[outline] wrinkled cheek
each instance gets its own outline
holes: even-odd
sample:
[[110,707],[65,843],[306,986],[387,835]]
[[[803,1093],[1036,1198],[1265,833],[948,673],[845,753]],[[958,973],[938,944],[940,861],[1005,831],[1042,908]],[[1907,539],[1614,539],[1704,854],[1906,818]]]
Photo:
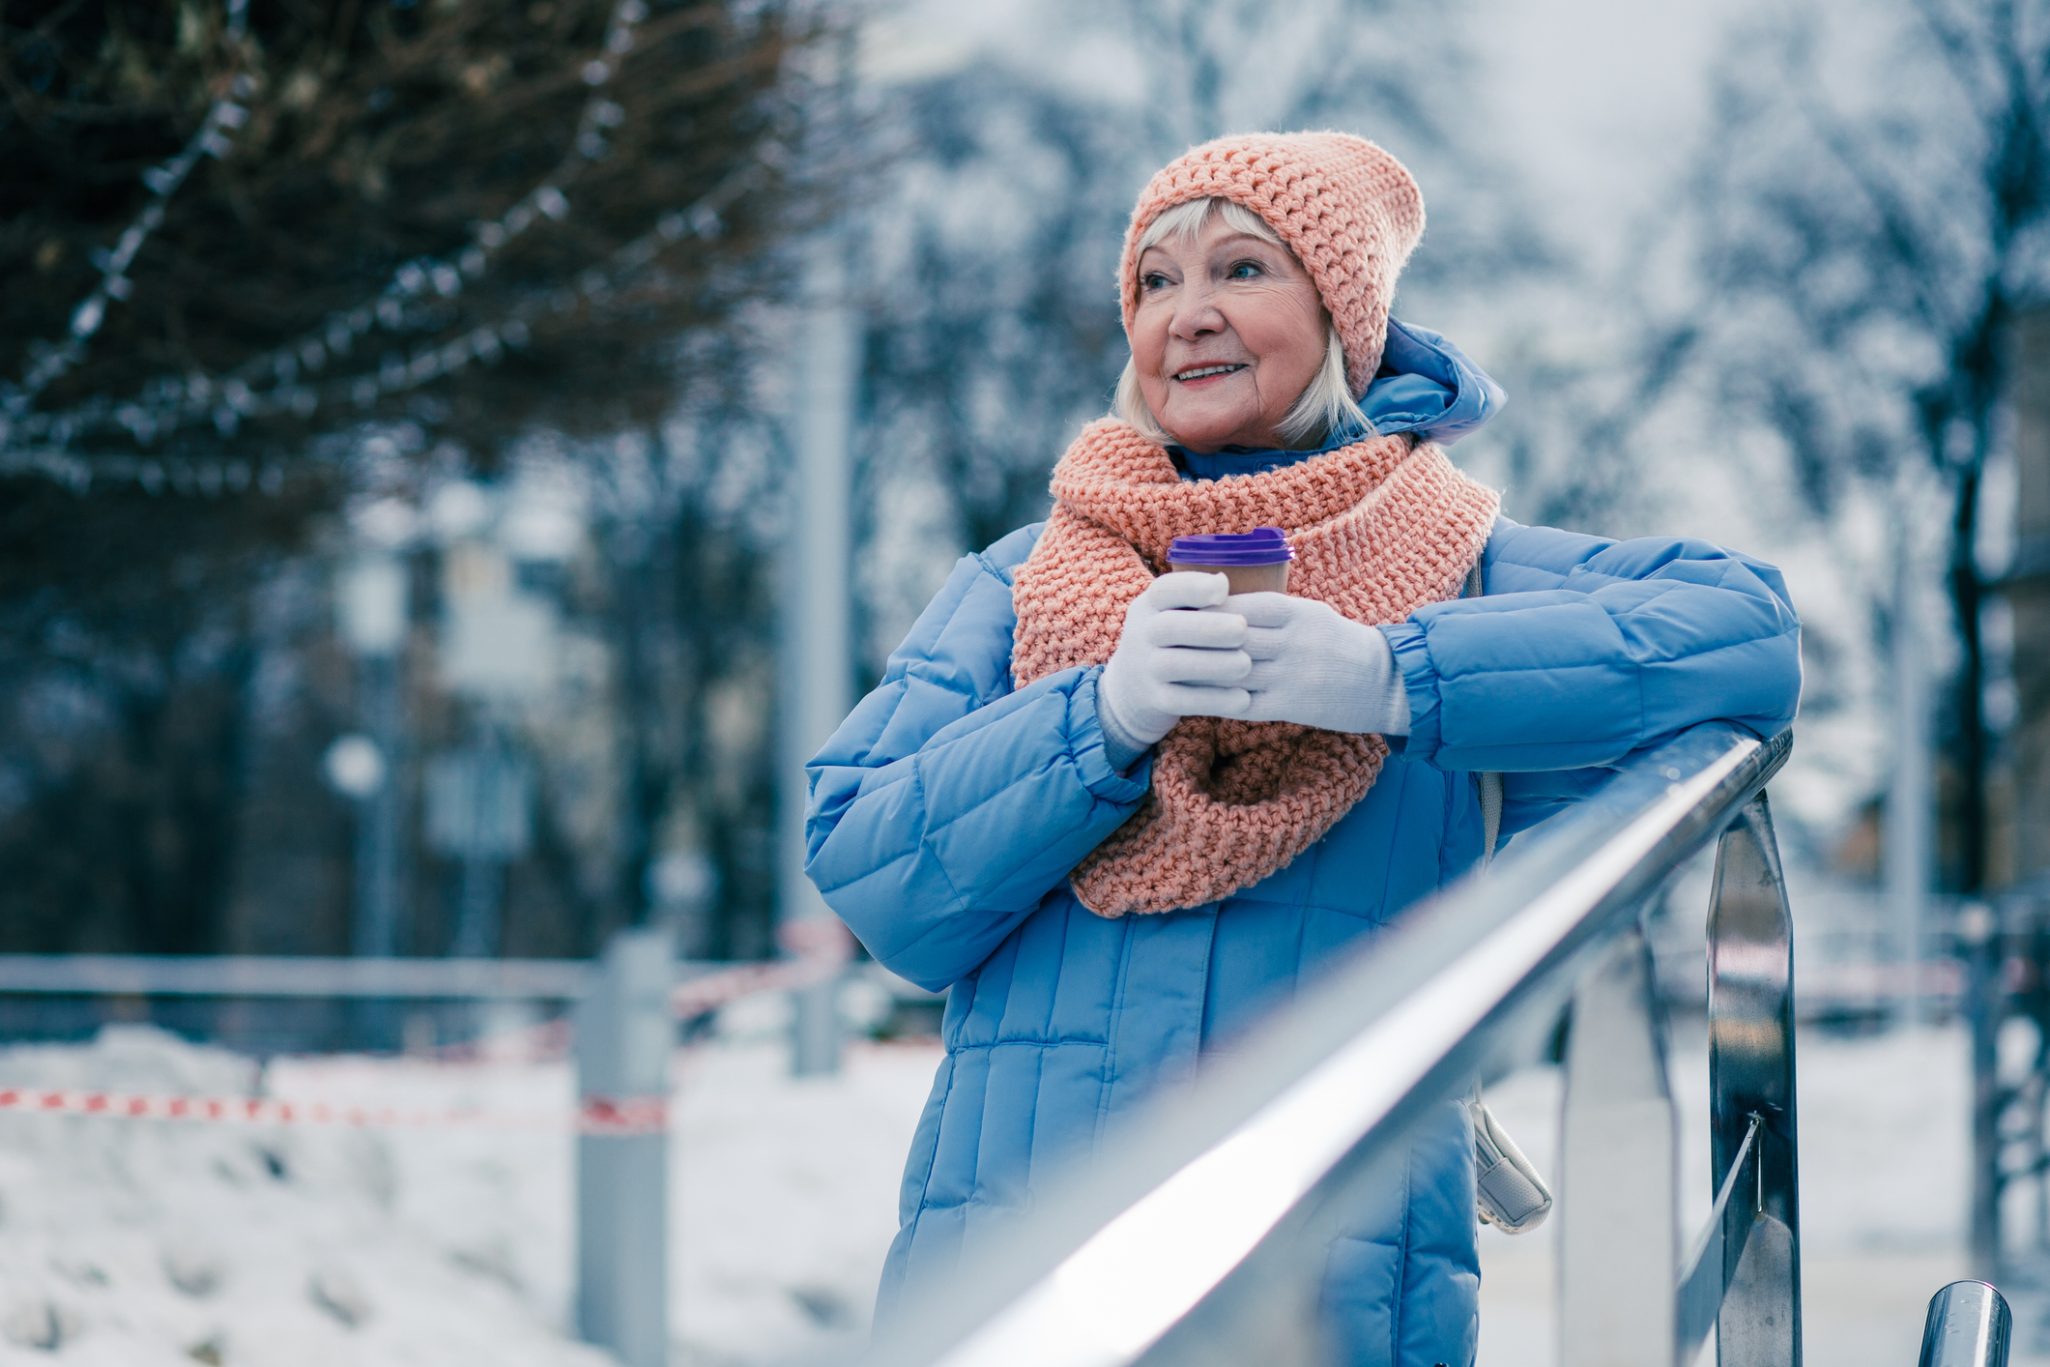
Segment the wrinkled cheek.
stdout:
[[1147,407],[1157,418],[1165,411],[1168,403],[1168,397],[1160,387],[1152,386],[1142,380],[1139,386],[1139,392]]

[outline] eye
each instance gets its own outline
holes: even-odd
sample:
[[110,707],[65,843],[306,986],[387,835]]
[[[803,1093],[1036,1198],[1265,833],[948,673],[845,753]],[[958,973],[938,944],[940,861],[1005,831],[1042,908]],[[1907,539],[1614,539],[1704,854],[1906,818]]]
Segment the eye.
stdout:
[[1142,292],[1149,292],[1163,287],[1168,283],[1167,278],[1163,273],[1156,271],[1142,273],[1139,279],[1139,287]]
[[1228,278],[1237,279],[1247,279],[1256,277],[1265,273],[1264,268],[1260,262],[1249,259],[1236,262],[1229,268]]

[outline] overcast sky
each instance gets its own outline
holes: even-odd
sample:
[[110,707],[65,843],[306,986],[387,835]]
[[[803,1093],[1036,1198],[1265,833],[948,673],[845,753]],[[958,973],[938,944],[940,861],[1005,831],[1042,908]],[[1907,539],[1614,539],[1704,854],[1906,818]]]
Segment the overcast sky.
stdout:
[[1615,219],[1648,212],[1674,179],[1699,138],[1707,69],[1732,21],[1748,7],[1730,0],[1671,0],[1651,6],[1639,0],[1475,0],[1475,39],[1489,53],[1497,126],[1505,149],[1520,149],[1558,183],[1544,199],[1555,214],[1594,208]]
[[[1552,192],[1542,197],[1549,211],[1570,228],[1584,228],[1590,220],[1617,228],[1653,207],[1698,141],[1707,69],[1731,23],[1749,9],[1753,0],[1670,0],[1655,6],[1637,0],[1468,0],[1463,7],[1448,7],[1448,21],[1464,25],[1471,48],[1485,59],[1485,70],[1434,75],[1467,93],[1481,140],[1495,140],[1502,151],[1534,168]],[[1035,0],[985,0],[970,6],[954,0],[909,0],[873,29],[879,40],[866,44],[864,69],[908,79],[957,65],[985,46],[1018,52],[1047,39],[1047,9]],[[1079,54],[1063,46],[1059,60],[1071,66]]]

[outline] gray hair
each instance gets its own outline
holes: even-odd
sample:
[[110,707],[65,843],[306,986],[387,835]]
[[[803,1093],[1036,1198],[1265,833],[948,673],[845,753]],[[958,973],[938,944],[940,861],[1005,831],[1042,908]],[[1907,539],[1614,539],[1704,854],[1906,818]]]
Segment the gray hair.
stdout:
[[[1375,429],[1348,387],[1342,346],[1336,326],[1327,319],[1325,356],[1322,366],[1281,420],[1277,434],[1291,447],[1306,445],[1349,429],[1372,435]],[[1142,235],[1135,255],[1171,237],[1179,241],[1194,237],[1213,217],[1221,217],[1228,228],[1288,249],[1277,233],[1257,214],[1232,200],[1209,196],[1173,206],[1155,218]],[[1159,423],[1141,394],[1134,361],[1129,356],[1113,396],[1112,415],[1163,446],[1176,440]]]

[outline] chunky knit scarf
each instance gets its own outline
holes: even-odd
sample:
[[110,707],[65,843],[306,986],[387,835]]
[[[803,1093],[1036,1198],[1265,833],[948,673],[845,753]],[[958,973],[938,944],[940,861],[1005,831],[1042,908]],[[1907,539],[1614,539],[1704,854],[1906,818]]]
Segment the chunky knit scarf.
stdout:
[[[1377,436],[1269,472],[1182,481],[1166,449],[1120,421],[1105,418],[1086,427],[1053,470],[1055,506],[1031,555],[1014,576],[1015,627],[1012,672],[1016,687],[1072,666],[1107,662],[1117,645],[1126,608],[1166,566],[1166,552],[1175,536],[1282,526],[1295,552],[1288,591],[1324,601],[1350,620],[1370,624],[1400,622],[1420,606],[1455,596],[1488,539],[1500,495],[1460,474],[1436,445],[1401,434]],[[1382,737],[1325,731],[1292,723],[1191,716],[1179,721],[1157,747],[1150,791],[1139,810],[1077,865],[1070,878],[1081,904],[1105,917],[1197,907],[1259,882],[1321,838],[1371,787],[1389,750]]]

